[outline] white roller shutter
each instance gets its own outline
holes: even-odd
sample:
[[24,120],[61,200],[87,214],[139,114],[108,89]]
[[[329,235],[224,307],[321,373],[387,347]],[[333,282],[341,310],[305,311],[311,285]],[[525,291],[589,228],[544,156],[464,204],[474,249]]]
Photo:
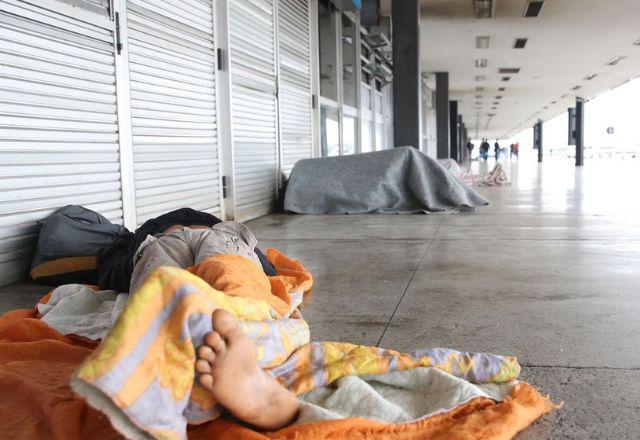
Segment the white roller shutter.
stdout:
[[220,212],[221,200],[218,145],[217,140],[214,33],[212,0],[128,0],[127,9],[131,105],[134,163],[135,198],[138,224],[173,209],[188,207],[216,214]]
[[312,104],[311,81],[310,27],[309,16],[309,0],[279,0],[278,5],[278,41],[279,73],[279,113],[282,171],[287,178],[293,167],[298,160],[312,157]]
[[114,24],[103,1],[0,0],[0,204],[0,285],[24,278],[28,269],[38,230],[37,221],[45,218],[56,209],[67,204],[81,204],[104,215],[114,222],[122,222],[122,205],[120,183],[114,52]]
[[273,0],[235,0],[229,2],[229,61],[231,82],[232,134],[233,141],[235,213],[236,218],[241,220],[265,214],[273,207],[276,195],[277,163],[277,110]]

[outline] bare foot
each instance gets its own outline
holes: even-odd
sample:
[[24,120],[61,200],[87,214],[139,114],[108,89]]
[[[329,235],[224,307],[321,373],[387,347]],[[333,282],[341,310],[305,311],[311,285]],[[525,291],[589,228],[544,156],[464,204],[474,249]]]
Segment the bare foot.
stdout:
[[288,425],[297,415],[299,404],[295,395],[285,388],[260,368],[257,362],[257,350],[253,341],[243,334],[235,317],[223,310],[219,309],[213,312],[213,331],[205,335],[205,344],[199,347],[195,368],[200,374],[199,383],[211,392],[221,405],[227,409],[237,418],[258,428],[266,430],[276,430]]

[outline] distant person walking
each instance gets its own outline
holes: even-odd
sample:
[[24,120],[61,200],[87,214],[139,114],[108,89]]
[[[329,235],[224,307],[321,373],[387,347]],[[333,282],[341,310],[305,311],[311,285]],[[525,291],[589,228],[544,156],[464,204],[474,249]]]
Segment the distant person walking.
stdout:
[[513,158],[513,156],[515,156],[517,161],[519,155],[519,142],[517,142],[511,145],[511,153],[510,157]]
[[495,160],[497,161],[499,160],[500,150],[500,146],[498,141],[497,138],[494,144],[494,148]]
[[472,154],[472,152],[475,146],[474,145],[471,141],[472,140],[469,140],[466,145],[467,151],[468,149],[468,154],[469,160],[471,160]]
[[483,139],[480,149],[480,156],[486,161],[488,158],[488,151],[489,153],[490,146],[487,140],[485,139]]

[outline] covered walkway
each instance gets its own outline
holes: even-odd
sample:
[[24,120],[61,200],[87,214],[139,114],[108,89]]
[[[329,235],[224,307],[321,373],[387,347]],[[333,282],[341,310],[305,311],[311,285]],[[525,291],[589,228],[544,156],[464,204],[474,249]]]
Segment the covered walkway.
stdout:
[[[640,359],[637,343],[640,332],[640,297],[637,293],[640,274],[640,210],[632,197],[640,183],[634,161],[591,161],[587,167],[575,168],[569,159],[548,159],[543,165],[528,161],[505,164],[513,183],[508,187],[479,188],[492,204],[472,214],[446,215],[369,215],[313,216],[273,214],[248,222],[264,247],[275,246],[304,262],[315,276],[315,291],[305,311],[315,340],[339,340],[406,350],[438,346],[517,355],[523,367],[523,377],[557,400],[565,400],[565,407],[542,418],[520,438],[637,438],[639,433]],[[0,312],[21,307],[30,307],[46,289],[26,282],[0,288]],[[475,172],[487,170],[487,163],[474,163]]]
[[303,260],[316,277],[314,295],[305,312],[315,339],[340,340],[408,350],[423,346],[440,346],[517,355],[523,366],[523,378],[541,387],[555,399],[565,400],[565,408],[546,416],[520,437],[525,438],[635,438],[639,435],[640,359],[637,343],[640,332],[640,297],[637,293],[640,274],[640,210],[631,197],[640,182],[634,162],[593,161],[583,169],[574,167],[571,161],[557,159],[541,165],[531,162],[505,165],[513,179],[510,187],[480,188],[492,204],[469,215],[442,215],[266,216],[248,223],[265,246],[275,246]]

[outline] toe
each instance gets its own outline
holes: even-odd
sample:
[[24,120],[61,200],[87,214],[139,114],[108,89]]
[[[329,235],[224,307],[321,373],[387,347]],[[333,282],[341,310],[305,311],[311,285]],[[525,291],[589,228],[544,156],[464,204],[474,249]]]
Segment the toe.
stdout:
[[213,313],[213,328],[225,341],[229,341],[242,334],[237,319],[228,312],[222,309],[216,309]]
[[209,389],[213,386],[213,378],[211,374],[201,374],[199,378],[200,383],[204,388]]
[[215,332],[208,333],[205,337],[205,341],[206,345],[212,349],[214,353],[220,355],[226,351],[226,346],[225,342],[219,333]]
[[213,348],[208,345],[203,345],[199,347],[198,352],[198,357],[212,364],[215,360],[215,353],[213,349]]
[[195,368],[197,372],[202,373],[211,373],[212,370],[209,362],[203,359],[198,359],[195,364]]

